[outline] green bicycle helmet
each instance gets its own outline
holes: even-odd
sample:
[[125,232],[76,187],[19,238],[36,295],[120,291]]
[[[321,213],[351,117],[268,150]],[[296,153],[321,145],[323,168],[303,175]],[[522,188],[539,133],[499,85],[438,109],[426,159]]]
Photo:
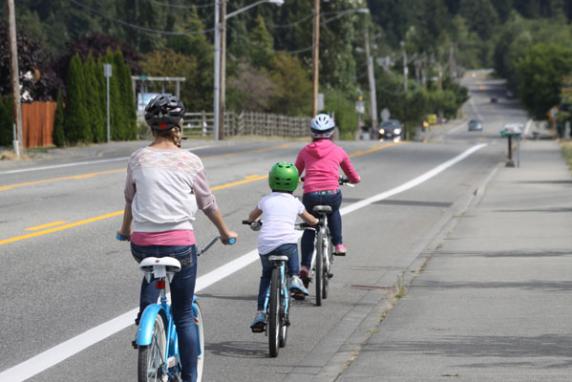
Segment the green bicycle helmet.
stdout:
[[269,185],[272,191],[276,191],[293,192],[297,188],[299,180],[299,174],[297,169],[293,163],[285,162],[279,162],[273,165],[269,173]]

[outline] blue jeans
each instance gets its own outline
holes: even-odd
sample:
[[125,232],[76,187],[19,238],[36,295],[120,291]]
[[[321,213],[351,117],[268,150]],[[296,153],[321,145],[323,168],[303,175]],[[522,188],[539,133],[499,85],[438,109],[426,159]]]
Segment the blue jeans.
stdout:
[[[317,205],[327,205],[332,207],[332,211],[328,216],[328,225],[332,239],[333,244],[336,245],[343,243],[342,238],[342,220],[339,210],[342,200],[342,194],[340,190],[334,193],[311,192],[303,194],[303,203],[307,211],[318,217],[318,215],[313,212],[313,207]],[[315,231],[306,229],[303,234],[301,242],[302,260],[302,265],[310,269],[314,247]]]
[[[182,378],[184,382],[196,382],[196,373],[198,350],[195,345],[198,341],[192,310],[192,304],[195,286],[197,270],[197,251],[195,246],[138,246],[131,243],[131,250],[133,255],[138,262],[147,257],[173,257],[181,261],[182,267],[180,271],[175,274],[170,284],[171,294],[171,306],[178,337],[179,348],[182,370]],[[140,309],[136,322],[138,323],[142,313],[147,306],[157,302],[160,292],[155,286],[156,280],[152,279],[149,284],[143,277],[140,296]]]
[[278,247],[269,253],[260,256],[262,267],[262,274],[260,279],[257,308],[260,311],[264,309],[264,304],[268,289],[270,285],[273,265],[267,258],[272,255],[281,256],[285,255],[289,258],[287,266],[287,272],[288,276],[297,275],[299,272],[299,261],[297,243],[293,243],[291,244],[284,244]]

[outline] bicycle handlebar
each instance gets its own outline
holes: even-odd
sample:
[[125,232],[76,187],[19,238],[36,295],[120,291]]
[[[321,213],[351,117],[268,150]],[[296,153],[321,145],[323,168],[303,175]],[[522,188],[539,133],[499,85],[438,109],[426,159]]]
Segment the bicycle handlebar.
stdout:
[[262,221],[258,220],[252,221],[247,220],[243,220],[242,223],[242,224],[247,225],[249,225],[252,230],[254,231],[258,231],[260,230],[262,225]]
[[[204,247],[197,253],[197,256],[199,256],[203,254],[213,246],[220,238],[220,236],[216,236]],[[228,241],[228,245],[232,245],[236,244],[237,240],[235,237],[231,237]]]

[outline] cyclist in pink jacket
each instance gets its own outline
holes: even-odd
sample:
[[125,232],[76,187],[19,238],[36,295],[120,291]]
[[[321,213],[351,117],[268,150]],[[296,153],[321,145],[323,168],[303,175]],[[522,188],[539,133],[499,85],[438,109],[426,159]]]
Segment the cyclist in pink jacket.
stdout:
[[[327,114],[319,114],[312,119],[310,128],[313,142],[304,147],[298,154],[295,164],[300,174],[303,174],[304,182],[303,203],[307,211],[312,212],[315,205],[328,205],[332,207],[332,211],[328,218],[328,223],[334,246],[334,255],[345,256],[346,250],[342,238],[342,222],[339,210],[342,200],[342,196],[339,186],[339,169],[341,168],[351,183],[360,183],[360,177],[351,163],[348,154],[339,146],[332,141],[335,127],[335,121]],[[301,241],[302,257],[300,275],[306,286],[309,281],[308,277],[313,253],[315,232],[311,230],[305,230]]]

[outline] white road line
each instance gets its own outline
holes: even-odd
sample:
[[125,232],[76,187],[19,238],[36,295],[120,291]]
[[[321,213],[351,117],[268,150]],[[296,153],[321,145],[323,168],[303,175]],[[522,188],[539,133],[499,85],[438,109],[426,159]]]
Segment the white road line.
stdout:
[[[93,345],[98,343],[132,325],[138,309],[136,308],[45,351],[19,364],[0,373],[0,381],[20,382],[32,377],[57,364]],[[429,180],[486,146],[486,144],[479,144],[468,149],[459,155],[427,172],[397,187],[345,207],[340,210],[342,215],[349,214],[374,203],[411,189]],[[196,285],[196,291],[198,292],[231,275],[250,265],[258,259],[258,250],[253,250],[238,258],[198,278]]]
[[[129,159],[129,157],[118,157],[120,158],[115,158],[98,160],[78,162],[56,165],[37,167],[27,168],[23,169],[11,170],[0,172],[0,175],[16,174],[43,170],[47,170],[87,165],[106,163],[121,161],[125,161]],[[212,147],[211,145],[205,145],[203,146],[193,147],[188,149],[193,151],[202,149]]]

